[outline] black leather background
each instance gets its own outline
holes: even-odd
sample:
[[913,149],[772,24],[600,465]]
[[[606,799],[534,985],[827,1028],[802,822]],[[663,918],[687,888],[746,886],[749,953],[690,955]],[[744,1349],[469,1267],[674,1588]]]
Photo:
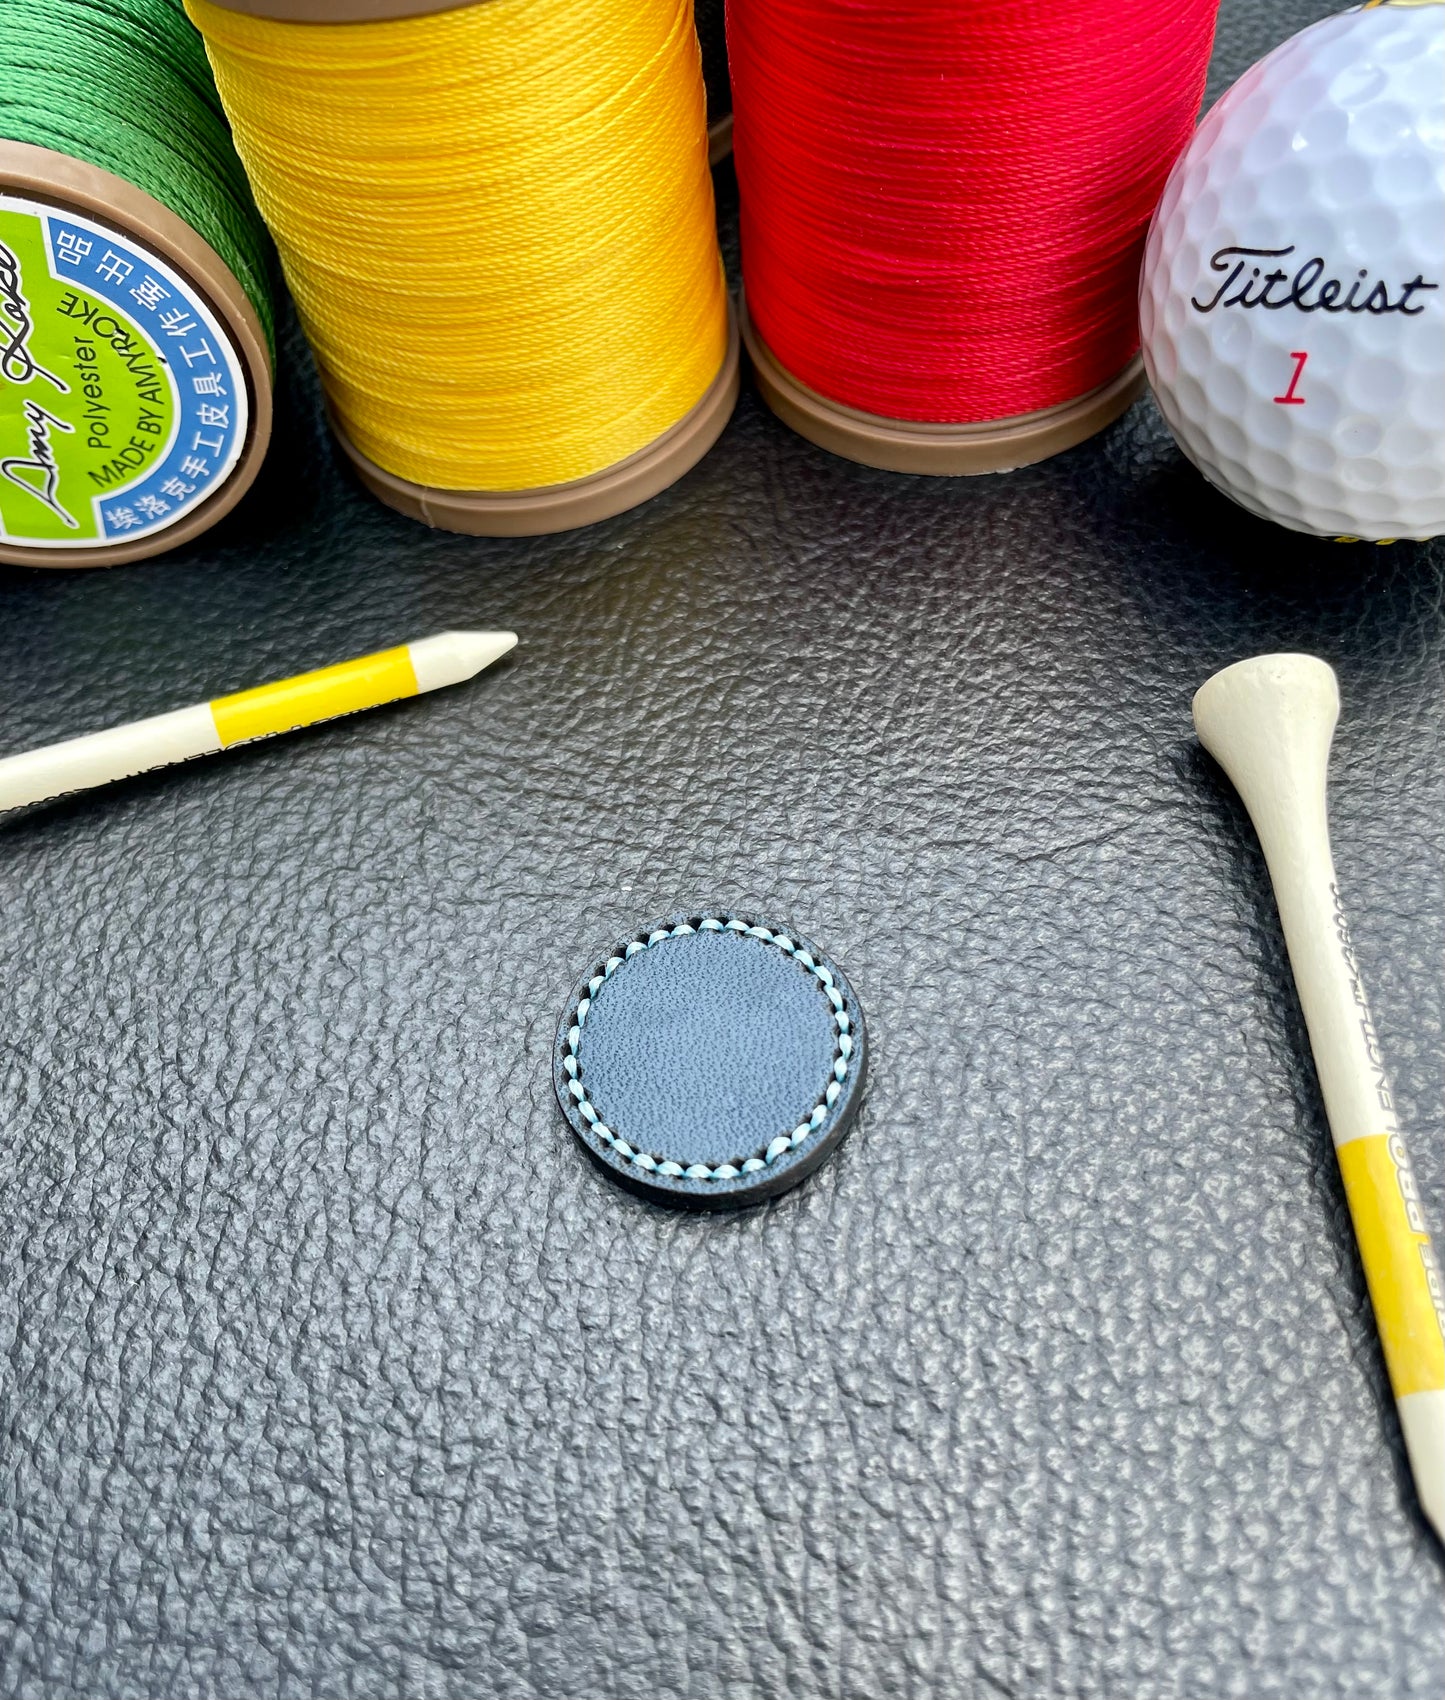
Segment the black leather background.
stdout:
[[725,0],[695,0],[695,19],[702,55],[704,77],[707,91],[707,106],[709,121],[714,122],[731,112],[731,93],[728,72],[725,32]]
[[[1190,736],[1189,694],[1213,668],[1252,651],[1303,646],[1338,667],[1346,705],[1334,773],[1335,854],[1433,1219],[1445,1224],[1445,547],[1339,547],[1268,529],[1201,484],[1146,403],[1090,445],[1011,477],[935,482],[861,470],[792,438],[750,395],[708,461],[649,506],[578,535],[515,543],[431,534],[370,501],[329,446],[293,331],[278,441],[261,485],[227,524],[177,556],[104,574],[0,573],[0,738],[12,750],[455,625],[514,626],[521,647],[476,684],[0,822],[0,1695],[40,1697],[952,1697],[1428,1697],[1445,1686],[1445,1562],[1415,1509],[1262,863],[1239,808]],[[866,1105],[835,1161],[778,1202],[731,1219],[664,1212],[617,1189],[581,1154],[552,1097],[553,1024],[585,955],[652,915],[712,900],[784,915],[837,954],[868,1012],[873,1057]],[[1324,8],[1228,0],[1213,87]]]

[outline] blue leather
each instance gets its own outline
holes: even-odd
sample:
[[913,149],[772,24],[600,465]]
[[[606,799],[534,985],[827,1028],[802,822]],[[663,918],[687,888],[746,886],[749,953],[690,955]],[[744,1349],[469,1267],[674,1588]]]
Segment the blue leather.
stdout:
[[610,1125],[642,1150],[663,1151],[681,1164],[741,1164],[747,1157],[810,1114],[830,1078],[834,1051],[831,1012],[819,984],[802,966],[766,942],[733,933],[703,932],[673,939],[634,958],[599,997],[582,1039],[579,1057],[588,1079],[590,1096]]
[[736,1206],[783,1191],[816,1166],[844,1135],[860,1096],[866,1060],[861,1010],[840,969],[788,927],[706,910],[654,923],[589,967],[568,1001],[559,1026],[554,1069],[559,1102],[580,1139],[621,1179],[669,1202],[703,1206]]

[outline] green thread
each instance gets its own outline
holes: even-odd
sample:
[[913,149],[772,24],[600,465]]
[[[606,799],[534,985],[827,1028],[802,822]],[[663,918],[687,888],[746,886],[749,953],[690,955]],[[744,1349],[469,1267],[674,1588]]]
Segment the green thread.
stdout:
[[203,237],[233,272],[258,316],[274,358],[274,325],[269,243],[229,133],[200,36],[181,10],[181,0],[0,0],[0,137],[47,148],[104,169],[152,195]]

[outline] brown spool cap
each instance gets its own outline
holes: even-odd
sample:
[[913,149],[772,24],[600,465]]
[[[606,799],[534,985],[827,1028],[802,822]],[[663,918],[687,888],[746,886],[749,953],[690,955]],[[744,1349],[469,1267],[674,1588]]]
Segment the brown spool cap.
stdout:
[[434,528],[481,536],[527,536],[549,534],[581,527],[626,511],[662,491],[694,466],[717,440],[732,413],[739,393],[740,348],[737,324],[730,307],[728,341],[722,365],[707,390],[685,416],[642,449],[600,471],[572,481],[524,490],[499,492],[446,490],[425,486],[383,471],[353,446],[333,413],[330,420],[334,434],[368,489],[387,505]]
[[248,425],[240,453],[224,482],[173,524],[134,539],[73,548],[42,548],[0,538],[0,562],[54,568],[109,566],[151,557],[179,546],[210,528],[236,505],[256,476],[270,437],[272,418],[272,370],[263,328],[239,281],[214,249],[180,217],[140,188],[98,167],[52,150],[0,139],[0,194],[10,190],[62,213],[79,213],[157,256],[185,279],[209,307],[231,340],[247,383]]
[[1045,410],[976,424],[936,424],[888,419],[829,400],[796,379],[781,364],[751,323],[744,300],[740,306],[742,333],[760,391],[773,412],[800,435],[839,456],[885,470],[943,476],[972,475],[1008,471],[1041,461],[1080,443],[1117,419],[1141,394],[1145,384],[1142,362],[1137,353],[1114,378],[1082,397]]

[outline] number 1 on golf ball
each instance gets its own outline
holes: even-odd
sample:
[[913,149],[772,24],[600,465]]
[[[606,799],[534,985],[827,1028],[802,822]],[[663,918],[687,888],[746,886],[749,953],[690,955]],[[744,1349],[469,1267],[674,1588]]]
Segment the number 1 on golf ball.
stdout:
[[1169,178],[1149,234],[1140,288],[1143,357],[1158,403],[1181,448],[1213,483],[1250,511],[1302,532],[1383,540],[1445,533],[1445,28],[1442,0],[1384,0],[1322,21],[1291,38],[1246,73],[1209,113]]

